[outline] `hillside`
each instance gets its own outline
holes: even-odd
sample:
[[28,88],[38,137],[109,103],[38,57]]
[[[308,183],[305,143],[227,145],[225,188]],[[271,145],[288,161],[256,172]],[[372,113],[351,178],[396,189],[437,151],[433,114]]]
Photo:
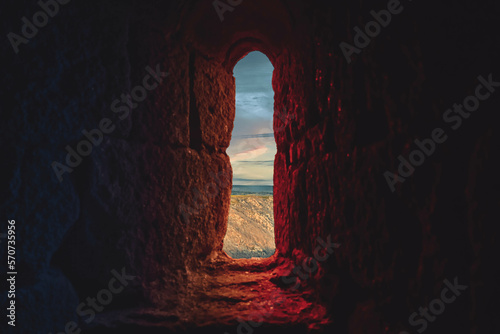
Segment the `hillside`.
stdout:
[[232,195],[229,216],[227,232],[225,237],[223,250],[230,256],[234,258],[267,257],[271,256],[275,252],[273,209],[273,196],[247,195]]

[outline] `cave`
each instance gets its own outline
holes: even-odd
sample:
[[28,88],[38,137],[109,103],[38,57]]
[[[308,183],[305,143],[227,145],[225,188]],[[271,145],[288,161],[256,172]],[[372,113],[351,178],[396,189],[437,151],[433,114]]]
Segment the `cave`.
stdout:
[[[16,329],[2,320],[1,333],[360,333],[414,333],[425,328],[426,333],[498,333],[498,243],[499,134],[498,130],[500,37],[497,20],[500,8],[495,1],[449,3],[439,0],[430,5],[418,1],[346,2],[291,0],[142,0],[76,1],[44,0],[37,2],[9,2],[10,8],[0,14],[4,33],[2,91],[2,176],[4,187],[0,211],[5,220],[15,220],[17,240]],[[235,116],[235,80],[231,72],[239,60],[252,51],[262,51],[273,64],[274,111],[273,125],[277,151],[274,162],[273,205],[276,253],[265,259],[231,259],[222,249],[227,228],[233,173],[227,153]],[[5,288],[0,296],[3,306],[10,302]],[[7,251],[1,238],[1,259],[7,259]],[[454,111],[455,103],[463,103],[468,110]],[[7,235],[7,222],[0,233]]]

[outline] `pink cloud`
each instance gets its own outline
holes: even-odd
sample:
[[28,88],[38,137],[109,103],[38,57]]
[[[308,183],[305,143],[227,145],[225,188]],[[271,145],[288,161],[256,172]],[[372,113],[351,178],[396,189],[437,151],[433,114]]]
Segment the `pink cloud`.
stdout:
[[231,156],[231,162],[233,163],[239,161],[251,160],[256,158],[264,154],[269,150],[266,146],[261,146],[235,154],[232,158]]

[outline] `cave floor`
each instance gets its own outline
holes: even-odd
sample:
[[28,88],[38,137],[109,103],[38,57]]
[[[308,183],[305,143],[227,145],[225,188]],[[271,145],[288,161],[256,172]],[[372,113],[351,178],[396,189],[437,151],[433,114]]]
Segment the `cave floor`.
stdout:
[[293,290],[278,286],[280,276],[290,271],[290,264],[284,260],[273,257],[266,259],[232,259],[226,256],[219,256],[197,273],[190,273],[189,285],[182,294],[181,302],[171,309],[139,308],[109,312],[99,315],[93,323],[91,333],[219,333],[223,334],[280,333],[304,333],[319,332],[329,323],[326,308],[315,301],[312,292],[304,289]]

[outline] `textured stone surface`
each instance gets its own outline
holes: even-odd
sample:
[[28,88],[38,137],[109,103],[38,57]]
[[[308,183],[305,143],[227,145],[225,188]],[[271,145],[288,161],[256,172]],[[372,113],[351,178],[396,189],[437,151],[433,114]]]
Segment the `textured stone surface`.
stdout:
[[[499,91],[484,103],[413,175],[392,194],[382,173],[397,170],[399,155],[408,156],[414,139],[427,137],[432,129],[443,126],[442,113],[474,92],[478,74],[500,80],[498,23],[499,7],[495,1],[448,3],[444,1],[403,3],[405,9],[348,65],[338,46],[341,41],[353,42],[353,27],[370,21],[370,11],[384,8],[387,3],[312,1],[244,1],[220,21],[210,1],[71,1],[15,55],[5,37],[1,47],[4,67],[2,74],[0,140],[2,151],[2,187],[1,216],[18,222],[20,291],[45,284],[47,275],[58,267],[71,283],[45,289],[41,297],[56,301],[62,310],[73,310],[72,289],[82,299],[95,294],[109,278],[109,269],[126,267],[137,278],[114,308],[146,305],[154,310],[196,303],[200,295],[189,294],[190,283],[206,262],[219,256],[227,225],[232,171],[225,151],[230,140],[234,116],[234,81],[231,68],[249,51],[258,50],[267,54],[274,67],[275,110],[285,110],[286,117],[275,116],[274,127],[278,151],[275,161],[274,186],[275,240],[279,258],[301,263],[318,247],[317,236],[341,242],[341,246],[305,284],[314,288],[313,299],[323,302],[332,318],[331,329],[339,332],[360,333],[369,326],[370,333],[409,331],[408,316],[440,294],[443,280],[457,278],[470,287],[427,331],[489,333],[498,332],[497,274],[498,234],[498,128]],[[81,130],[95,128],[103,117],[112,117],[118,127],[59,184],[50,166],[52,160],[64,161],[66,144],[74,147],[83,137]],[[126,119],[118,122],[110,107],[113,101],[143,82],[146,67],[158,65],[170,74]],[[20,33],[22,16],[30,16],[40,8],[34,3],[8,1],[10,9],[1,12],[1,31]],[[34,320],[41,332],[53,330],[52,322]],[[223,297],[219,308],[229,307],[232,303]],[[35,305],[25,314],[36,314]],[[5,249],[1,247],[0,258],[5,258]]]
[[[262,259],[245,259],[235,260],[222,255],[207,262],[204,268],[190,274],[186,290],[177,294],[183,297],[180,301],[172,300],[173,295],[166,296],[170,306],[161,309],[155,308],[137,307],[124,311],[118,311],[101,314],[87,329],[87,333],[133,333],[140,330],[150,333],[232,333],[247,332],[280,333],[294,333],[317,332],[330,322],[325,306],[315,302],[314,294],[311,288],[302,288],[298,290],[285,289],[277,283],[282,275],[286,275],[290,272],[292,263],[274,258]],[[172,303],[177,303],[176,307],[172,308]]]

